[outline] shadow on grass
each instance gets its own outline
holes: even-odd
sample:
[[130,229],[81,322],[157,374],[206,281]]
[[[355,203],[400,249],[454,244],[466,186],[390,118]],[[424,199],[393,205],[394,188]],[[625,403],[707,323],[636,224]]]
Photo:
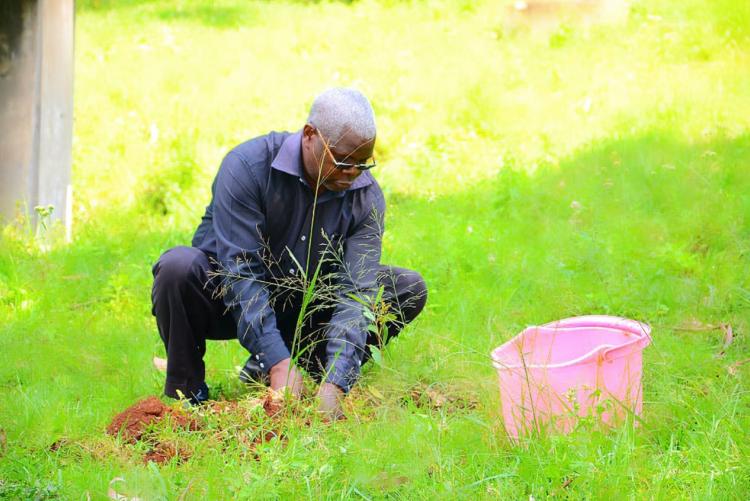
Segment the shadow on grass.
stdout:
[[[691,316],[723,321],[749,310],[750,269],[744,264],[750,251],[750,168],[750,136],[694,143],[682,141],[669,133],[653,132],[633,137],[596,143],[553,166],[543,167],[533,174],[524,172],[522,165],[511,166],[497,177],[456,193],[432,199],[390,194],[387,227],[390,235],[383,259],[392,264],[412,267],[422,272],[431,289],[427,330],[453,337],[476,355],[466,364],[483,364],[489,349],[527,325],[536,325],[568,316],[595,313],[621,315],[656,323],[677,321]],[[446,372],[457,371],[448,364]]]
[[169,23],[195,23],[221,29],[253,24],[253,20],[257,17],[254,10],[246,5],[226,5],[198,2],[154,2],[146,0],[127,0],[123,1],[105,0],[91,0],[77,3],[76,9],[78,13],[87,12],[97,12],[102,13],[117,10],[129,10],[131,14],[141,20],[151,20]]
[[[142,19],[151,19],[171,23],[195,23],[221,29],[252,25],[259,16],[258,8],[272,3],[272,0],[257,0],[253,2],[236,1],[186,2],[181,1],[125,0],[79,0],[76,4],[76,12],[104,12],[127,9],[133,14]],[[314,0],[285,0],[291,4],[316,4],[321,2]],[[357,0],[338,0],[340,4],[352,4]]]

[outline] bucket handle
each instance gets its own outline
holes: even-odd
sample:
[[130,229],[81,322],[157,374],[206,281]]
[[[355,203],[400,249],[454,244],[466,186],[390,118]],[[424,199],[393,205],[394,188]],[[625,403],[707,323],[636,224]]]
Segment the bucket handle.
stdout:
[[607,348],[602,351],[602,357],[604,361],[610,362],[632,352],[642,350],[649,345],[651,340],[648,336],[641,336],[639,338],[621,345]]
[[558,328],[598,327],[609,328],[623,330],[639,336],[646,335],[650,335],[651,329],[649,325],[638,321],[621,317],[604,316],[596,315],[587,315],[589,316],[572,317],[544,324],[543,327]]

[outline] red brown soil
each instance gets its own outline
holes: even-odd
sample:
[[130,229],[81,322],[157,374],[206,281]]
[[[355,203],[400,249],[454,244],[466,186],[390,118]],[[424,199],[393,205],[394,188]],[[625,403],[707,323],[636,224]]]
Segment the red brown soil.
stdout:
[[261,460],[261,456],[257,450],[257,448],[275,439],[282,443],[286,443],[287,439],[284,433],[276,429],[266,431],[257,433],[250,441],[245,435],[239,437],[240,442],[247,446],[251,455],[251,457],[257,461]]
[[443,388],[439,386],[435,386],[415,385],[410,391],[408,395],[413,403],[419,408],[428,408],[434,410],[438,410],[443,409],[450,413],[465,410],[475,409],[478,405],[476,398],[459,388]]
[[[286,442],[286,435],[277,427],[273,427],[272,429],[256,434],[249,447],[253,452],[253,456],[257,461],[261,458],[255,451],[257,447],[269,442],[275,438],[282,442]],[[261,400],[260,402],[266,415],[270,418],[279,418],[284,410],[284,399],[276,396],[271,392],[268,392]]]
[[237,411],[239,407],[239,403],[236,401],[209,401],[207,404],[211,412],[217,414],[227,414],[232,413]]
[[135,443],[140,440],[148,426],[169,417],[173,428],[186,429],[194,431],[199,428],[199,423],[183,413],[166,405],[155,396],[151,396],[135,404],[116,416],[107,428],[107,433],[114,436],[120,435],[125,442]]
[[[263,407],[265,414],[269,417],[274,417],[280,414],[284,409],[284,400],[270,392],[269,392],[261,398],[253,400],[259,405]],[[221,414],[237,412],[240,410],[239,402],[233,401],[213,401],[208,403],[208,408],[214,413]]]
[[152,461],[161,464],[165,463],[173,458],[177,457],[179,462],[187,461],[192,455],[190,451],[175,444],[170,442],[159,442],[152,450],[146,453],[143,459],[144,463],[147,463]]
[[68,441],[66,438],[62,438],[57,440],[50,445],[49,450],[51,452],[55,452],[59,450],[64,446],[67,445]]
[[268,393],[262,400],[263,409],[268,417],[273,417],[279,414],[283,410],[284,406],[283,399],[274,398],[274,394]]
[[[149,425],[168,419],[172,428],[194,431],[200,429],[200,423],[194,418],[179,410],[166,405],[158,397],[152,396],[138,402],[116,416],[107,428],[107,433],[113,436],[120,436],[124,442],[134,444],[140,441],[145,441],[151,445],[151,449],[143,457],[144,463],[153,462],[162,464],[176,458],[179,463],[187,460],[193,455],[190,450],[171,441],[156,441],[154,437],[143,437]],[[263,397],[256,400],[258,406],[262,407],[265,414],[274,419],[275,425],[267,430],[260,430],[246,439],[240,438],[249,448],[255,457],[259,459],[255,449],[259,446],[272,440],[287,441],[278,421],[285,409],[285,401],[270,391]],[[239,402],[229,401],[214,401],[207,404],[205,408],[208,412],[218,414],[231,414],[242,410]],[[51,448],[59,448],[61,444],[55,443]]]

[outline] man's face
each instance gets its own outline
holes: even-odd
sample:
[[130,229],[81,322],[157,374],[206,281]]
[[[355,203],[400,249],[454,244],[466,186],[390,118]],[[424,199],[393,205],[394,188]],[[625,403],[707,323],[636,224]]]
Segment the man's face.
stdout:
[[335,141],[325,137],[312,125],[306,124],[303,130],[302,146],[303,150],[303,160],[306,176],[313,187],[316,183],[326,189],[337,192],[347,190],[362,171],[353,165],[343,169],[336,166],[336,162],[350,164],[368,164],[372,162],[375,139],[364,140],[354,133],[349,131]]

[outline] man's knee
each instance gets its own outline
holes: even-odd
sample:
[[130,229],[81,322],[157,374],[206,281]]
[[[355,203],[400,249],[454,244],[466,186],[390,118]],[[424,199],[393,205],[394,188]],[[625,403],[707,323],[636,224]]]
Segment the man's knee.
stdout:
[[425,307],[428,295],[426,282],[418,272],[403,268],[391,267],[387,267],[381,279],[384,283],[393,307],[397,309],[397,313],[404,323],[408,323],[415,319]]
[[170,249],[163,253],[153,267],[152,271],[154,278],[154,288],[169,287],[179,286],[186,283],[192,282],[200,278],[201,272],[200,261],[206,258],[204,253],[199,249],[191,247],[179,246]]
[[419,315],[426,305],[428,292],[427,286],[423,277],[417,271],[408,270],[404,278],[406,283],[405,288],[407,292],[407,298],[403,301],[407,310],[406,315],[406,321],[410,322]]

